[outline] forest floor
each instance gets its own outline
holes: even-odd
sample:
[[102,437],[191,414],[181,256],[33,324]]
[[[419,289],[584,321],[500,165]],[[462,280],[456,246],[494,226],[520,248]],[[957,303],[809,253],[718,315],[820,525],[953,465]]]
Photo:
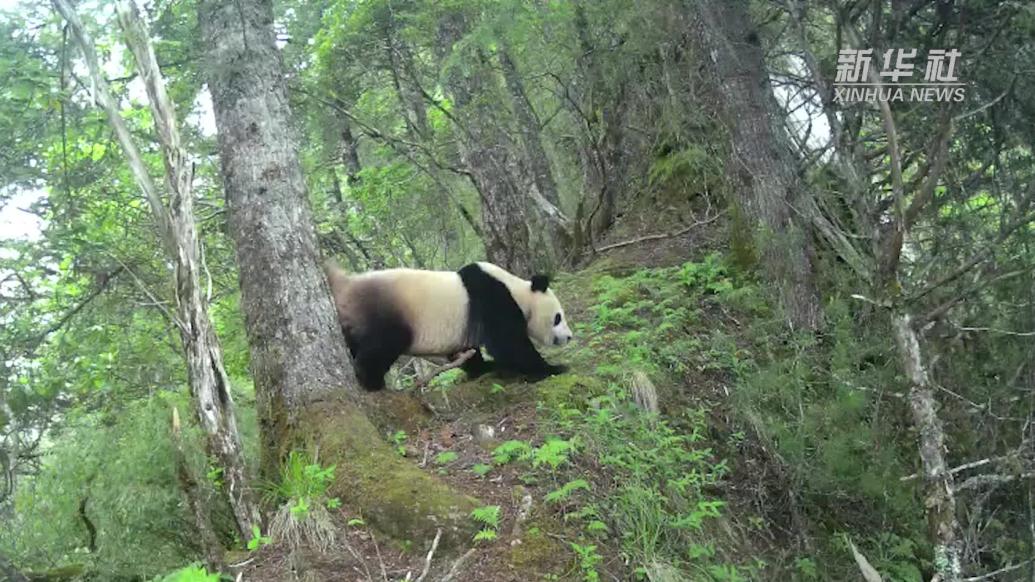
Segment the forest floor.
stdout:
[[379,535],[346,506],[333,511],[339,541],[327,552],[275,543],[254,552],[240,569],[244,580],[443,580],[451,572],[458,581],[747,579],[761,576],[767,566],[751,556],[781,554],[794,545],[794,515],[780,515],[782,475],[764,448],[731,420],[728,400],[738,353],[747,342],[745,320],[766,311],[753,285],[734,281],[714,250],[722,227],[711,225],[679,236],[615,248],[575,273],[559,276],[553,285],[577,334],[572,346],[543,353],[549,361],[569,364],[570,372],[531,385],[489,376],[466,382],[459,369],[442,374],[419,396],[436,413],[421,425],[382,427],[401,453],[453,487],[499,509],[481,520],[486,539],[462,547],[438,548],[428,561],[431,540],[391,540]]

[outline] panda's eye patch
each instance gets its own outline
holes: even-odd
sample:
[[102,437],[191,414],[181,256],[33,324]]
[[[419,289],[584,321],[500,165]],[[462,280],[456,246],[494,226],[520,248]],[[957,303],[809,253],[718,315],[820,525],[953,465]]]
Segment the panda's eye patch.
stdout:
[[559,325],[562,319],[562,315],[558,312],[555,316],[553,325],[555,326]]

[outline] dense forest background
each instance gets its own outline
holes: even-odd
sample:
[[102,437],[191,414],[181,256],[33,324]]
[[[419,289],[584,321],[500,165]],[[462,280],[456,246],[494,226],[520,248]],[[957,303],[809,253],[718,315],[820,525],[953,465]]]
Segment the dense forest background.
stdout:
[[[616,1],[408,0],[35,2],[0,1],[0,267],[0,576],[10,580],[252,580],[1035,580],[1035,164],[1035,5],[1024,1],[948,0]],[[491,376],[474,381],[416,358],[398,363],[388,391],[364,395],[356,386],[318,264],[332,257],[352,272],[401,266],[449,270],[487,259],[523,276],[546,271],[572,322],[576,342],[545,357],[570,365],[570,372],[533,384]],[[872,66],[859,80],[879,87],[885,50],[916,49],[915,81],[932,51],[956,49],[962,101],[845,101],[835,97],[840,49],[873,49]]]

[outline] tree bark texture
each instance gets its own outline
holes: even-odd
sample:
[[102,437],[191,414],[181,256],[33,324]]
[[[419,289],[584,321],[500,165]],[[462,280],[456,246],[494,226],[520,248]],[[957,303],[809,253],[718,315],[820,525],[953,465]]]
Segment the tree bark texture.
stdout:
[[264,475],[273,479],[280,457],[294,446],[316,448],[324,462],[337,464],[336,482],[331,490],[385,532],[400,539],[416,540],[441,528],[454,543],[465,537],[471,527],[467,514],[477,503],[472,498],[458,494],[406,461],[388,446],[359,405],[370,400],[359,393],[324,274],[318,263],[316,240],[293,132],[281,58],[275,46],[271,0],[202,1],[199,10],[208,79],[215,112],[222,169],[229,209],[230,230],[235,246],[262,433]]
[[625,182],[623,148],[624,135],[622,125],[625,113],[624,94],[624,84],[616,89],[608,87],[605,74],[596,55],[597,48],[593,42],[584,3],[580,1],[574,4],[574,24],[579,43],[580,55],[577,60],[579,71],[577,92],[582,94],[582,110],[576,112],[585,125],[586,136],[580,152],[586,192],[597,194],[589,204],[588,219],[590,236],[600,235],[614,224],[619,194]]
[[506,44],[501,42],[497,55],[511,100],[512,107],[517,125],[517,130],[522,146],[526,166],[532,182],[531,205],[536,211],[543,231],[549,233],[548,239],[542,242],[555,252],[563,255],[568,253],[572,242],[570,223],[560,210],[560,196],[549,158],[543,145],[539,120],[529,100],[520,74],[508,51]]
[[243,536],[250,534],[251,525],[259,523],[260,516],[248,485],[248,478],[231,398],[229,381],[223,365],[221,350],[208,311],[208,297],[202,293],[200,246],[193,213],[192,183],[193,169],[180,140],[174,108],[167,95],[146,26],[132,3],[124,1],[118,5],[119,20],[124,32],[127,45],[133,53],[147,92],[165,164],[165,184],[169,197],[169,209],[164,205],[100,70],[93,44],[72,7],[64,0],[55,0],[55,6],[68,23],[87,62],[97,99],[109,118],[139,186],[152,211],[164,246],[174,263],[176,300],[175,323],[178,328],[188,367],[188,378],[199,423],[206,434],[208,452],[216,458],[223,471],[225,488],[238,531]]
[[806,232],[796,221],[791,209],[809,195],[797,177],[796,164],[788,144],[779,109],[772,92],[758,35],[747,11],[747,4],[722,0],[694,0],[689,4],[693,35],[710,80],[716,87],[723,115],[732,143],[732,152],[726,167],[739,192],[733,202],[752,230],[750,246],[762,264],[768,279],[778,288],[781,303],[793,327],[814,331],[821,325],[822,317],[819,295],[814,282],[812,244]]
[[[485,248],[487,259],[523,277],[529,277],[534,269],[528,220],[526,214],[527,196],[518,189],[513,170],[514,156],[510,155],[508,142],[492,120],[490,108],[495,105],[486,99],[490,85],[484,61],[470,65],[466,63],[452,66],[446,77],[446,84],[453,97],[455,107],[453,117],[464,122],[458,128],[461,157],[480,196]],[[452,11],[439,21],[438,44],[440,61],[444,61],[467,30],[467,23],[462,12]]]
[[359,182],[359,174],[362,169],[358,153],[358,143],[351,129],[351,120],[347,119],[342,119],[341,140],[341,160],[344,166],[349,182],[350,187],[356,186]]
[[558,189],[540,133],[540,123],[524,88],[524,83],[505,45],[501,45],[497,53],[507,88],[510,94],[512,107],[518,124],[518,130],[532,178],[544,198],[558,208],[560,204]]
[[961,553],[956,512],[954,478],[947,466],[945,455],[944,431],[938,415],[937,403],[922,356],[918,337],[908,314],[895,314],[892,320],[900,359],[910,385],[909,400],[914,424],[919,436],[919,455],[921,459],[923,480],[923,495],[928,527],[928,535],[934,547],[934,565],[943,582],[958,582],[962,576]]
[[[212,93],[231,235],[234,240],[265,454],[277,449],[288,423],[287,413],[339,391],[356,389],[339,323],[330,303],[328,287],[318,263],[316,240],[303,176],[297,155],[296,137],[290,126],[290,111],[283,78],[281,56],[275,47],[271,3],[263,0],[229,3],[214,1],[201,2],[199,9],[209,88]],[[263,469],[270,469],[272,459],[264,458]]]

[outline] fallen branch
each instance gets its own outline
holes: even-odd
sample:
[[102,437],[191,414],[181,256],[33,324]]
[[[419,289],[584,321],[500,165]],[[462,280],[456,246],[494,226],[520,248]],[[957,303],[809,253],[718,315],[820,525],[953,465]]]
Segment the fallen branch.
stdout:
[[870,563],[867,559],[857,548],[851,540],[847,540],[850,549],[854,559],[863,577],[866,582],[884,582],[879,573]]
[[977,489],[983,487],[995,487],[1019,479],[1028,479],[1035,476],[1035,472],[1028,471],[1017,474],[1002,475],[1000,474],[985,474],[972,477],[962,482],[956,489],[960,491],[973,489]]
[[[1001,456],[984,458],[979,460],[968,462],[955,467],[949,470],[950,474],[954,475],[966,470],[981,467],[993,463],[999,463],[1006,461],[1017,459],[1022,454],[1024,449],[1028,444],[1023,441],[1017,450]],[[917,479],[920,476],[918,472],[900,478],[900,482],[904,482]]]
[[425,559],[424,567],[421,573],[415,582],[422,582],[429,572],[433,556],[438,546],[441,536],[442,530],[438,529],[430,549]]
[[475,552],[475,548],[471,548],[464,554],[456,560],[447,575],[442,578],[440,582],[451,582],[459,572],[461,567]]
[[428,385],[430,381],[440,374],[450,370],[461,366],[473,357],[477,352],[477,347],[466,351],[460,354],[457,359],[449,363],[439,367],[433,370],[415,383],[415,388],[422,389]]
[[595,249],[595,252],[600,253],[627,246],[653,240],[658,240],[675,237],[685,234],[694,228],[708,224],[715,221],[726,212],[722,211],[709,218],[695,222],[677,231],[667,233],[648,235],[625,241],[611,244]]

